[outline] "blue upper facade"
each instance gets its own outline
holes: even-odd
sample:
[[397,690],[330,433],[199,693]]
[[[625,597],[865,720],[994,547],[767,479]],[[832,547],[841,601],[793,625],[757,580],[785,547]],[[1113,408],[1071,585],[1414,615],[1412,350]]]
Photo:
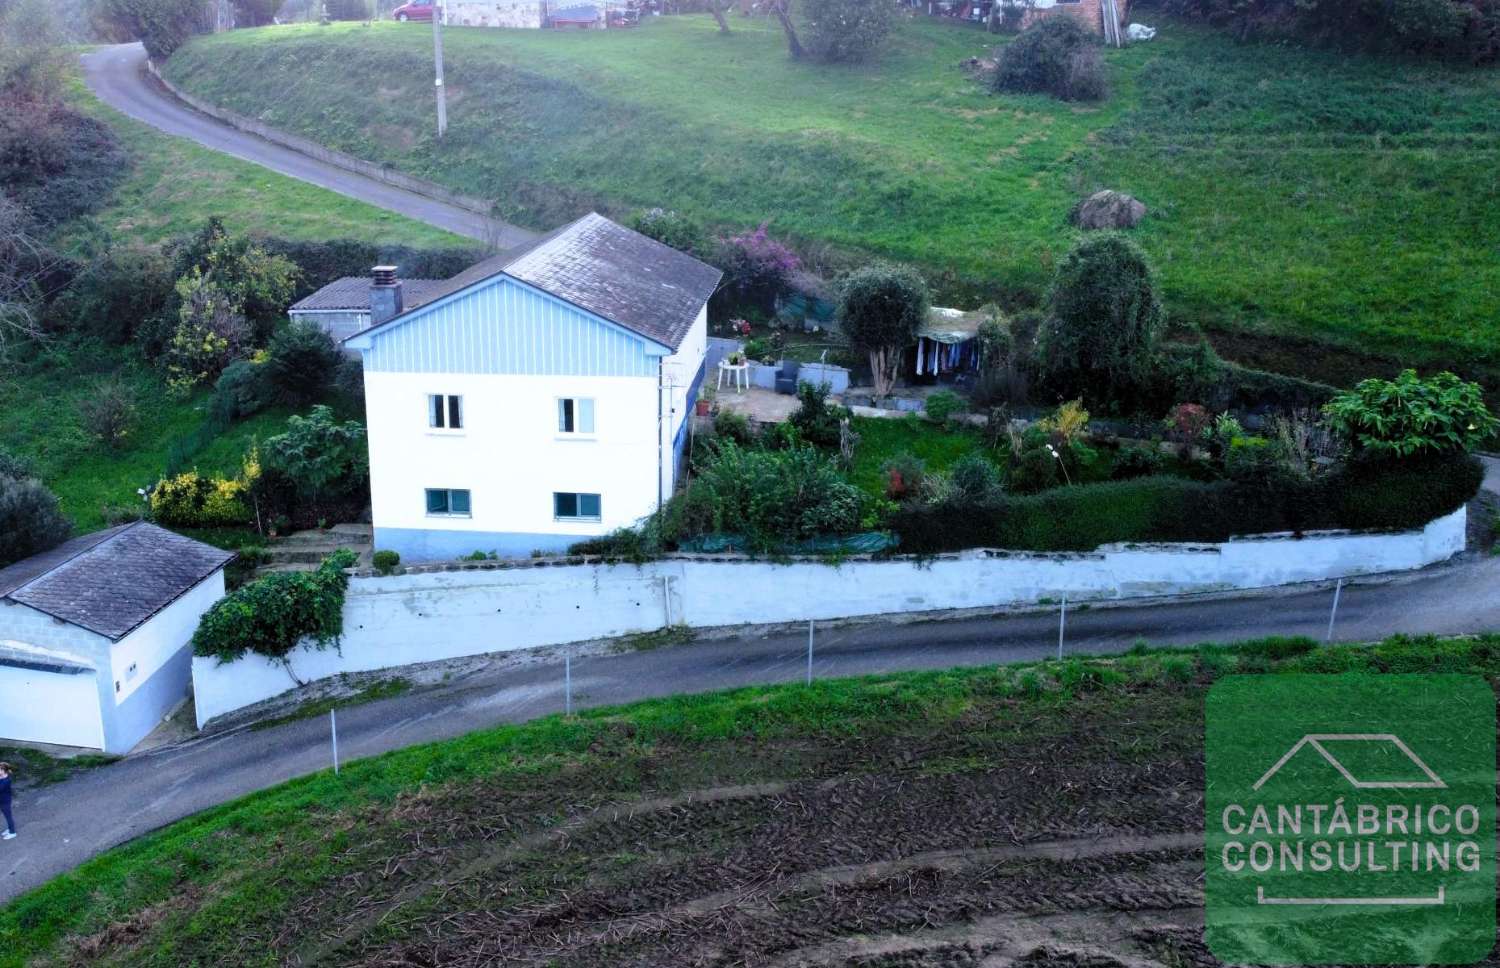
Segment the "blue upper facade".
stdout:
[[366,372],[396,372],[656,377],[659,361],[670,350],[611,322],[502,274],[419,308],[390,325],[353,337],[347,344],[362,351]]

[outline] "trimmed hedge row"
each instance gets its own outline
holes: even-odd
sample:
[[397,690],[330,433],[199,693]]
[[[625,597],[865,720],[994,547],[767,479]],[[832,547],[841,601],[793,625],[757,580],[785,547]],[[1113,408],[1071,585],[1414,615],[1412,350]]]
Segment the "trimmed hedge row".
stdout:
[[929,554],[983,546],[1030,551],[1090,551],[1101,545],[1119,542],[1220,542],[1237,535],[1328,529],[1409,530],[1455,510],[1475,496],[1484,476],[1479,461],[1466,455],[1391,464],[1353,463],[1314,482],[1278,482],[1275,486],[1251,485],[1232,481],[1204,482],[1161,476],[1097,484],[1059,487],[1029,496],[1006,495],[989,505],[904,505],[893,514],[890,527],[900,536],[900,553]]

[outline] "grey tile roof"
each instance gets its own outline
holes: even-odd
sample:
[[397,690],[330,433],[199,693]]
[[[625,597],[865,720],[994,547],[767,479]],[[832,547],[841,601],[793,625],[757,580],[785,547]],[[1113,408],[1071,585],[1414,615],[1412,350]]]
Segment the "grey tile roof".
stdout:
[[118,641],[234,558],[233,554],[145,522],[138,522],[75,538],[47,552],[0,569],[0,596]]
[[[369,294],[371,279],[367,276],[342,277],[326,285],[293,304],[288,311],[307,311],[370,310]],[[402,279],[404,301],[410,307],[425,301],[425,294],[445,285],[446,280],[420,279]]]
[[594,212],[524,245],[486,260],[424,293],[419,303],[408,296],[404,313],[366,332],[378,331],[402,321],[419,307],[503,274],[530,285],[676,351],[723,275],[719,270],[688,255],[617,224]]

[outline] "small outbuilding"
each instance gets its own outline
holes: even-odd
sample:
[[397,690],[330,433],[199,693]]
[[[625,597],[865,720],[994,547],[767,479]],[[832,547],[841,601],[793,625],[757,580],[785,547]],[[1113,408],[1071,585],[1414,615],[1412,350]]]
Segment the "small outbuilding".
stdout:
[[0,569],[0,738],[125,753],[135,746],[187,695],[191,677],[191,637],[202,615],[225,594],[223,569],[235,555],[142,521],[72,539],[53,549]]

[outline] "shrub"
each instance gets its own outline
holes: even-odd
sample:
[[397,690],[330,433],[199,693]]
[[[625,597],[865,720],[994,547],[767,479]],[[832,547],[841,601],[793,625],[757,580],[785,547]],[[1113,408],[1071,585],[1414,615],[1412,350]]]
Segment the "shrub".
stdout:
[[1323,408],[1331,427],[1345,437],[1357,451],[1378,456],[1405,457],[1422,454],[1471,451],[1500,427],[1500,422],[1486,409],[1481,388],[1446,371],[1422,380],[1413,369],[1407,369],[1394,380],[1366,379],[1351,390],[1338,394]]
[[73,524],[60,510],[56,497],[38,480],[28,475],[11,476],[4,471],[17,469],[16,463],[0,453],[0,568],[52,548],[69,538]]
[[116,375],[96,380],[88,394],[79,403],[80,421],[88,434],[108,448],[117,448],[124,442],[135,422],[138,413],[134,388]]
[[195,470],[159,481],[150,494],[150,509],[155,521],[169,527],[215,527],[244,525],[251,520],[252,514],[247,501],[249,490],[246,482],[201,476]]
[[363,365],[360,359],[342,356],[334,371],[333,378],[333,386],[336,393],[346,401],[362,412],[365,404],[365,386]]
[[1115,480],[1127,480],[1160,474],[1166,461],[1158,449],[1135,446],[1123,447],[1115,456],[1111,468],[1111,478]]
[[[114,345],[124,345],[134,340],[145,324],[163,314],[174,294],[174,278],[170,261],[157,250],[126,247],[113,250],[80,273],[48,308],[48,324],[54,330],[85,336]],[[159,355],[162,347],[158,344],[147,351],[148,358]]]
[[705,236],[701,226],[693,219],[674,210],[656,207],[636,212],[629,221],[629,228],[671,247],[690,254],[700,252],[704,246]]
[[727,441],[718,446],[716,455],[699,470],[697,478],[675,503],[671,528],[673,541],[713,532],[742,535],[751,551],[770,552],[819,535],[852,533],[858,529],[862,507],[862,494],[843,479],[831,460],[810,447],[796,446],[780,451],[747,450]]
[[894,501],[919,496],[926,477],[925,462],[911,453],[903,451],[883,463],[882,472],[886,479],[886,496]]
[[279,400],[293,406],[302,406],[318,401],[327,394],[335,370],[341,360],[341,356],[331,337],[315,325],[303,322],[286,325],[274,335],[269,345],[265,365],[265,377]]
[[201,275],[209,279],[226,300],[231,310],[245,319],[250,327],[250,341],[259,347],[267,342],[277,324],[284,320],[287,307],[297,286],[299,268],[286,258],[269,252],[243,235],[231,235],[219,217],[211,217],[197,233],[174,242],[170,248],[175,270],[180,278]]
[[1361,459],[1351,461],[1329,478],[1325,484],[1337,526],[1356,529],[1404,530],[1419,528],[1436,518],[1453,512],[1473,498],[1483,483],[1484,465],[1469,455],[1450,452],[1400,461]]
[[888,396],[895,382],[904,349],[916,341],[917,333],[926,321],[929,305],[929,290],[920,274],[908,267],[877,263],[857,270],[842,281],[836,313],[837,324],[855,350],[869,355],[876,398]]
[[1172,439],[1180,443],[1191,444],[1199,441],[1212,425],[1213,417],[1205,407],[1196,403],[1183,403],[1174,407],[1163,421],[1163,428]]
[[223,290],[209,277],[195,269],[178,281],[177,290],[180,305],[177,325],[164,351],[168,388],[178,394],[185,394],[201,383],[215,379],[229,363],[240,357],[249,346],[250,332],[245,320]]
[[238,360],[227,366],[217,380],[209,406],[210,415],[224,427],[235,421],[252,416],[270,406],[274,397],[274,391],[267,378],[264,364],[251,360]]
[[320,650],[338,642],[343,629],[343,604],[348,582],[344,569],[353,566],[358,557],[352,552],[342,548],[326,558],[316,571],[275,573],[246,584],[215,603],[202,618],[191,640],[195,656],[216,657],[220,663],[232,662],[252,652],[285,663],[290,652],[306,639]]
[[801,9],[804,25],[801,37],[808,53],[825,62],[859,62],[867,59],[883,45],[890,31],[895,14],[895,6],[886,0],[802,0]]
[[981,453],[971,451],[961,456],[954,464],[949,473],[946,499],[950,501],[960,501],[969,506],[992,503],[1002,495],[1002,489],[999,471],[993,462]]
[[162,63],[191,36],[205,28],[204,4],[199,0],[99,0],[95,8],[99,16],[118,30],[143,42],[150,58]]
[[400,563],[400,554],[393,550],[383,549],[375,551],[372,557],[372,565],[377,572],[382,575],[389,575]]
[[799,408],[791,414],[788,422],[797,430],[801,440],[820,448],[831,449],[840,446],[840,423],[849,416],[844,407],[828,404],[829,388],[827,384],[814,384],[804,381],[797,385]]
[[776,298],[786,290],[789,278],[801,265],[800,260],[788,246],[770,237],[767,231],[768,223],[762,223],[756,230],[719,240],[716,262],[724,272],[726,285],[741,301],[758,307],[767,312],[773,311]]
[[1122,236],[1108,234],[1090,237],[1078,245],[1062,262],[1048,297],[1048,317],[1038,335],[1037,360],[1042,376],[1059,390],[1112,402],[1138,393],[1149,380],[1165,315],[1156,294],[1153,273],[1140,249]]
[[339,278],[366,275],[373,265],[396,265],[404,278],[448,279],[486,257],[482,249],[462,247],[423,249],[387,244],[379,245],[352,239],[337,239],[318,241],[297,241],[280,238],[259,238],[256,243],[266,253],[286,259],[297,268],[294,288],[288,301],[298,299]]
[[939,423],[945,423],[954,415],[967,409],[966,401],[953,391],[942,389],[928,395],[924,402],[924,410],[929,418]]
[[753,442],[754,436],[750,421],[746,415],[740,412],[721,409],[715,414],[714,423],[714,431],[716,435],[741,445],[747,445]]
[[365,429],[358,421],[337,422],[329,406],[316,405],[308,416],[289,416],[285,432],[267,439],[260,448],[261,472],[252,491],[257,505],[271,517],[284,515],[297,525],[310,526],[320,519],[341,520],[354,516],[368,504],[368,456]]
[[1000,51],[992,86],[997,92],[1049,94],[1063,100],[1099,100],[1107,95],[1103,64],[1098,55],[1098,38],[1070,15],[1045,16],[1022,32]]

